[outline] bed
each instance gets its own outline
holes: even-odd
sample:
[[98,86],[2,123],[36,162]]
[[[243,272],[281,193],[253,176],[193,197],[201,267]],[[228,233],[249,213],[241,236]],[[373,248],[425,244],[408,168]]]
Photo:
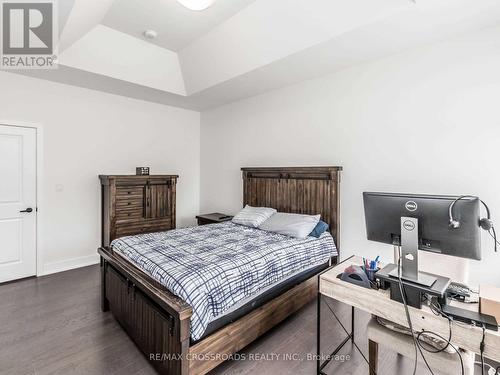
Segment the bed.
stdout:
[[289,167],[285,168],[243,168],[243,204],[272,207],[282,212],[320,214],[330,225],[331,231],[317,239],[311,237],[301,240],[239,225],[230,222],[156,233],[128,236],[116,239],[109,248],[101,246],[101,303],[103,311],[111,310],[118,321],[159,372],[163,374],[204,374],[212,369],[313,299],[317,293],[317,274],[337,260],[339,245],[339,199],[340,167]]

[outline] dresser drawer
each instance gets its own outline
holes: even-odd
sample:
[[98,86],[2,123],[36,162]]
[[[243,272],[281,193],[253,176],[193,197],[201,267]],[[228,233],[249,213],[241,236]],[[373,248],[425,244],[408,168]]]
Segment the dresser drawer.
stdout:
[[136,220],[143,219],[144,217],[144,208],[141,204],[137,206],[130,206],[116,207],[116,212],[115,216],[116,220],[116,223],[125,222],[127,222],[131,220]]
[[168,219],[156,220],[151,221],[145,220],[133,220],[125,222],[120,223],[116,222],[116,237],[145,233],[164,231],[169,230],[175,228],[172,221],[169,217]]
[[117,186],[116,189],[116,199],[119,200],[119,199],[124,200],[132,199],[137,198],[143,199],[144,195],[144,187],[142,186]]
[[133,208],[143,208],[144,204],[144,200],[141,198],[132,198],[130,199],[119,199],[115,200],[116,210],[122,209]]

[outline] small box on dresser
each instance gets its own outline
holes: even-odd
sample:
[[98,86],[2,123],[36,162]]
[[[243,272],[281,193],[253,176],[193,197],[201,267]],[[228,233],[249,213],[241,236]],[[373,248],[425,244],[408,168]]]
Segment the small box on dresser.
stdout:
[[107,247],[115,239],[123,236],[174,229],[176,224],[176,189],[177,175],[146,175],[142,176],[132,175],[100,175],[102,198],[102,246]]

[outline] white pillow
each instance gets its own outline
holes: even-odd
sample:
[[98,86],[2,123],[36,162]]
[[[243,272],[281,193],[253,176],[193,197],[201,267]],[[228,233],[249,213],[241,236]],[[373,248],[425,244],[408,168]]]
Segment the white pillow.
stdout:
[[308,215],[285,213],[276,213],[258,227],[260,229],[285,235],[301,239],[308,237],[308,236],[318,223],[320,219],[320,215]]
[[238,224],[251,227],[257,228],[264,222],[268,219],[275,213],[276,213],[276,209],[264,207],[254,207],[247,205],[242,210],[233,217],[232,222]]

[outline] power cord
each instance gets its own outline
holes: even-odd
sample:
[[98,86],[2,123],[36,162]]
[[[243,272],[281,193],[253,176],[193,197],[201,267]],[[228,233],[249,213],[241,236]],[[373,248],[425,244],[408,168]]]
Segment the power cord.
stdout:
[[497,245],[500,245],[500,243],[497,239],[496,231],[494,227],[492,227],[489,231],[488,229],[488,234],[492,237],[495,242],[495,252],[497,252]]
[[[465,371],[462,356],[459,348],[455,347],[451,342],[452,336],[452,324],[453,320],[447,314],[443,313],[441,307],[436,300],[437,307],[432,300],[427,298],[430,303],[431,311],[436,315],[440,315],[448,319],[449,323],[449,335],[448,339],[434,332],[424,330],[418,333],[416,337],[414,331],[406,299],[406,295],[404,290],[404,286],[401,277],[401,249],[400,251],[398,262],[398,283],[404,306],[407,320],[414,343],[415,349],[414,375],[416,374],[418,358],[418,351],[421,355],[427,368],[432,375],[434,374],[428,363],[426,358],[423,353],[422,349],[423,349],[431,353],[438,353],[443,351],[450,347],[454,349],[460,360],[461,374],[465,375]],[[443,348],[434,350],[425,348],[421,343],[420,339],[423,333],[427,335],[433,335],[446,343],[446,344]]]
[[415,352],[415,357],[413,375],[417,375],[416,374],[418,363],[418,356],[417,347],[418,347],[416,339],[414,333],[411,320],[406,301],[406,297],[401,277],[401,249],[399,249],[398,264],[398,283],[405,310],[406,317],[408,322],[411,334],[413,339]]
[[[423,331],[419,333],[417,337],[418,337],[425,332],[425,333],[429,335],[430,334],[435,336],[448,344],[443,348],[437,351],[429,351],[432,353],[436,353],[444,350],[448,347],[450,347],[455,350],[459,358],[461,367],[461,375],[465,375],[465,370],[463,362],[463,359],[460,352],[460,349],[456,347],[448,340],[447,340],[442,336],[434,332],[428,331]],[[451,338],[451,331],[450,333],[450,340]],[[424,350],[428,350],[426,349],[424,348]],[[451,325],[450,328],[451,330]]]
[[[453,318],[449,316],[443,312],[441,306],[438,301],[434,301],[426,297],[429,302],[430,309],[435,315],[442,316],[448,319],[449,323],[449,336],[448,340],[436,333],[431,331],[424,331],[417,336],[418,339],[423,332],[425,332],[428,334],[433,335],[439,338],[447,344],[442,349],[437,351],[438,352],[443,351],[450,346],[455,351],[459,358],[461,367],[461,374],[464,375],[465,372],[462,355],[461,356],[460,350],[451,343],[452,335],[452,330]],[[435,352],[426,349],[424,346],[423,349],[431,352]],[[457,322],[454,323],[457,324]]]
[[417,335],[417,340],[419,343],[421,342],[425,343],[426,342],[421,341],[420,338],[423,334],[432,335],[434,335],[439,338],[447,344],[443,348],[437,349],[426,343],[429,347],[427,348],[420,344],[421,345],[423,349],[430,353],[438,353],[442,352],[448,348],[451,344],[452,330],[451,324],[452,326],[452,322],[453,321],[449,320],[449,336],[448,340],[444,339],[443,339],[433,332],[425,330],[420,331]]
[[415,350],[415,358],[413,374],[414,375],[416,374],[418,363],[418,353],[419,351],[429,371],[433,375],[435,375],[428,363],[416,338],[415,335],[406,299],[406,295],[404,289],[403,283],[401,277],[401,249],[399,249],[398,266],[398,283],[401,295],[405,310],[407,320],[411,334],[413,339]]
[[482,328],[482,340],[480,344],[480,349],[481,367],[481,371],[482,375],[484,375],[484,358],[485,340],[485,326],[483,323]]
[[[490,375],[497,375],[497,373],[495,367],[486,362],[484,364],[488,369],[487,374]],[[478,366],[481,366],[481,362],[480,361],[476,361],[474,364]],[[500,369],[500,365],[498,368]]]

